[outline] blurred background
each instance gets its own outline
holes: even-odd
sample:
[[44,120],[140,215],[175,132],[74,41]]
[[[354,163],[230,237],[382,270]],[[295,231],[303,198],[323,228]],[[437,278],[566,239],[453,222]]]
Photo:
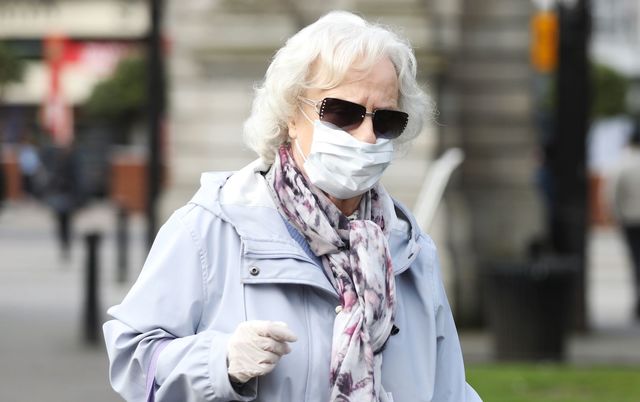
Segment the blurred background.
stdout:
[[385,0],[327,0],[322,2],[277,0],[1,0],[0,15],[0,401],[118,401],[110,389],[100,327],[107,307],[120,301],[138,275],[150,243],[162,222],[197,190],[201,171],[239,169],[256,157],[241,140],[242,124],[249,113],[255,83],[261,80],[273,54],[287,38],[331,9],[346,9],[391,26],[411,39],[419,64],[419,78],[437,105],[437,114],[406,156],[394,161],[383,181],[394,197],[414,210],[423,228],[438,244],[444,278],[462,341],[469,381],[487,401],[640,401],[640,310],[630,250],[624,236],[625,222],[617,212],[615,183],[640,113],[640,0]]

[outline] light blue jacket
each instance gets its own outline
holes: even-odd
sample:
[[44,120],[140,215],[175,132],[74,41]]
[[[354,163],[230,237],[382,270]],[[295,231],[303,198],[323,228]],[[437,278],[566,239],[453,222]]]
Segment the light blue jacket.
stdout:
[[[108,312],[114,319],[104,324],[104,332],[110,363],[110,378],[113,388],[129,401],[205,401],[328,402],[332,330],[338,298],[318,260],[309,250],[299,234],[286,223],[276,209],[262,173],[269,167],[257,161],[234,174],[208,173],[201,176],[202,187],[188,204],[175,212],[159,232],[139,278],[121,304],[111,307]],[[396,325],[401,331],[390,338],[383,353],[383,386],[396,402],[447,402],[481,401],[474,390],[467,385],[458,337],[441,280],[435,247],[431,239],[421,232],[408,211],[396,203],[396,218],[389,241],[396,278],[397,296]],[[229,382],[226,363],[227,341],[239,323],[246,320],[272,320],[286,322],[299,339],[291,344],[292,352],[282,358],[272,372],[251,381],[237,392]]]

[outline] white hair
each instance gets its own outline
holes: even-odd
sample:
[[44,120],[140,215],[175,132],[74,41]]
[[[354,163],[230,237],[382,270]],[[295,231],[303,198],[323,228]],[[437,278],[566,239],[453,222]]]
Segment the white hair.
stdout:
[[420,133],[427,117],[433,113],[433,106],[429,98],[416,81],[416,58],[408,41],[381,25],[369,23],[360,17],[348,12],[334,10],[288,39],[286,43],[275,55],[267,71],[263,82],[256,88],[251,114],[244,124],[244,140],[265,162],[272,163],[278,146],[288,141],[288,123],[295,115],[299,102],[299,98],[308,88],[327,89],[336,87],[343,81],[349,69],[355,66],[365,69],[372,68],[382,57],[388,57],[396,69],[399,86],[398,108],[409,114],[409,122],[403,134],[393,141],[396,149],[401,150]]

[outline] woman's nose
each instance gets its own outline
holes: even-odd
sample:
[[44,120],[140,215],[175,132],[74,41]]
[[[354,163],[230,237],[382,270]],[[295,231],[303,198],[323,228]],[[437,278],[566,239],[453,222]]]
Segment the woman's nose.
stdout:
[[366,115],[361,125],[355,129],[349,131],[352,136],[360,141],[372,144],[376,143],[376,137],[373,129],[372,116]]

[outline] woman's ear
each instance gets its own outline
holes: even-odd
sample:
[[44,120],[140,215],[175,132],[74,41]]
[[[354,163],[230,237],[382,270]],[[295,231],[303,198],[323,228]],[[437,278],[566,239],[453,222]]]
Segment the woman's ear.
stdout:
[[295,117],[291,119],[290,119],[288,123],[287,122],[288,132],[288,136],[291,141],[297,137],[296,125],[295,121]]

